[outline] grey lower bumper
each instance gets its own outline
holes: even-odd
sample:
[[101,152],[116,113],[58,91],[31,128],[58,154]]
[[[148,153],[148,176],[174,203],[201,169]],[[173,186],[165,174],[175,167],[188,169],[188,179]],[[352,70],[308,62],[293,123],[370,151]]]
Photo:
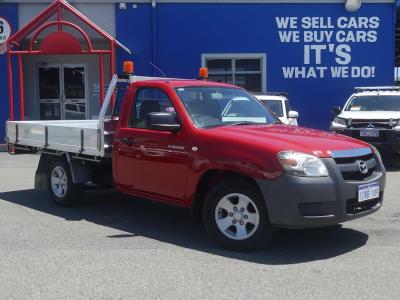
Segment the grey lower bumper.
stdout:
[[[270,220],[272,224],[278,227],[298,228],[321,227],[332,225],[359,218],[377,211],[381,207],[386,180],[384,167],[380,165],[369,177],[361,181],[345,181],[342,176],[341,172],[333,159],[322,159],[329,170],[329,177],[312,178],[291,176],[286,174],[281,175],[278,179],[273,181],[263,180],[258,180],[258,184],[263,194],[268,210]],[[380,197],[376,199],[360,203],[358,201],[358,186],[375,182],[380,184]]]

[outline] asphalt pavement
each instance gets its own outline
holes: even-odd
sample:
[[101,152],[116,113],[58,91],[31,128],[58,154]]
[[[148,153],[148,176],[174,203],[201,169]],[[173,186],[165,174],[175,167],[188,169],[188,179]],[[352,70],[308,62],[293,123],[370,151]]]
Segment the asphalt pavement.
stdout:
[[400,299],[400,171],[389,170],[383,208],[376,214],[332,228],[307,230],[279,230],[271,244],[261,251],[254,253],[238,253],[222,250],[210,242],[201,226],[193,223],[188,210],[163,205],[144,200],[131,198],[107,191],[88,191],[79,207],[65,208],[55,206],[45,193],[33,190],[33,181],[38,159],[36,155],[11,156],[6,153],[0,153],[0,299]]

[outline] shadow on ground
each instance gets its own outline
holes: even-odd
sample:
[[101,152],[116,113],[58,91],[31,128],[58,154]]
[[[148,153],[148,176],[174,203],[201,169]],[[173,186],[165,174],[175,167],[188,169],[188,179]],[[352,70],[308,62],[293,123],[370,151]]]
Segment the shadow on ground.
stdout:
[[400,153],[398,154],[387,154],[384,153],[380,155],[382,155],[383,161],[385,167],[388,172],[399,172],[400,170]]
[[252,253],[239,253],[227,251],[219,248],[209,241],[201,225],[193,223],[189,210],[170,206],[140,199],[126,197],[117,193],[95,191],[87,192],[81,204],[73,208],[65,208],[57,206],[51,201],[45,193],[33,190],[21,190],[9,192],[0,193],[0,200],[6,201],[32,209],[63,218],[68,221],[74,221],[85,220],[92,223],[116,229],[125,233],[106,237],[111,239],[132,238],[141,236],[182,247],[212,254],[255,263],[276,265],[287,264],[292,264],[331,258],[353,251],[365,245],[368,239],[368,235],[358,231],[337,226],[328,228],[301,230],[278,230],[273,241],[263,250]]
[[385,166],[387,172],[400,172],[400,167],[392,166],[389,165]]

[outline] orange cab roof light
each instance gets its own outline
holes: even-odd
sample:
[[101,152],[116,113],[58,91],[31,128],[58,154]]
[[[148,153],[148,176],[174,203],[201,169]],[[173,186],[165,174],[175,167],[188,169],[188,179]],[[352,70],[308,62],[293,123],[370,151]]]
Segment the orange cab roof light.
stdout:
[[208,78],[208,68],[203,67],[199,69],[199,78],[203,80],[209,79]]
[[134,72],[134,65],[133,61],[124,61],[123,64],[123,73],[128,74],[133,74]]

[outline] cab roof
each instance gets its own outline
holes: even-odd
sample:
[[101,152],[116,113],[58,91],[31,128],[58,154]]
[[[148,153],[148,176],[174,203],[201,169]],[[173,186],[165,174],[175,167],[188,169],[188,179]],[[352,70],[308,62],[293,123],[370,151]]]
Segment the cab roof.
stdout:
[[146,83],[144,84],[149,85],[166,84],[175,88],[186,87],[219,87],[232,88],[241,89],[241,87],[229,84],[223,83],[204,80],[197,80],[191,79],[193,80],[185,79],[174,79],[162,78],[160,79],[158,78],[153,80],[151,79],[142,80],[138,80],[134,82],[140,85]]
[[353,96],[400,96],[400,91],[361,91],[363,92],[358,92],[353,94]]
[[258,99],[262,101],[263,100],[270,100],[277,101],[288,100],[287,97],[286,97],[282,95],[278,96],[280,95],[266,95],[254,94],[254,96]]
[[355,96],[396,96],[400,95],[400,86],[371,86],[369,87],[357,87],[353,88],[357,91],[352,95]]

